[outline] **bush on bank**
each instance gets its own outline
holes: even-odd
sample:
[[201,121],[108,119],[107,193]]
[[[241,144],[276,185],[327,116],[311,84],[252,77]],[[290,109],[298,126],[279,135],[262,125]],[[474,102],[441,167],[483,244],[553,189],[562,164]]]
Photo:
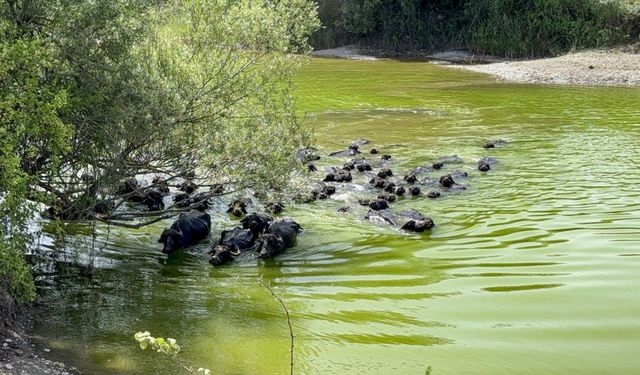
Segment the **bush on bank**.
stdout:
[[575,49],[609,46],[637,39],[640,31],[640,4],[631,0],[446,0],[421,1],[417,0],[317,0],[321,19],[325,28],[315,33],[312,39],[316,48],[334,47],[345,42],[359,42],[373,47],[398,51],[409,49],[431,50],[453,48],[468,48],[471,52],[512,57],[538,57],[560,54]]

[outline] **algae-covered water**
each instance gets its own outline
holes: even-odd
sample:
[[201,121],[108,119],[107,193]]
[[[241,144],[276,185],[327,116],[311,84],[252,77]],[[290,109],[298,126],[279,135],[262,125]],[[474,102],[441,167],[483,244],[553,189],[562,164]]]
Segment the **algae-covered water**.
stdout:
[[[469,170],[468,189],[436,200],[409,198],[395,204],[396,209],[415,208],[432,217],[438,226],[429,234],[408,234],[361,220],[364,209],[341,215],[335,211],[351,199],[350,193],[338,193],[328,201],[290,208],[285,212],[305,227],[296,247],[272,261],[252,261],[214,269],[207,262],[206,243],[168,260],[160,252],[157,236],[166,223],[136,231],[100,231],[96,272],[91,279],[64,268],[54,269],[39,278],[39,284],[48,290],[33,331],[39,347],[51,349],[51,355],[92,374],[179,374],[179,366],[154,353],[137,349],[132,334],[149,329],[153,335],[175,337],[184,349],[179,358],[194,366],[210,368],[214,374],[287,374],[289,369],[289,333],[282,308],[257,281],[261,276],[288,305],[295,333],[295,365],[297,374],[424,374],[429,366],[435,374],[627,374],[640,372],[640,119],[640,89],[622,88],[541,86],[498,83],[487,77],[420,62],[313,60],[297,77],[299,101],[323,151],[336,151],[357,138],[369,138],[378,149],[393,156],[391,168],[400,173],[443,155],[457,154],[467,162],[455,168]],[[485,156],[496,157],[501,163],[486,175],[475,171],[475,160]],[[222,212],[213,211],[213,236],[235,223]],[[485,139],[502,138],[510,142],[504,147],[485,151],[481,146]],[[340,164],[325,158],[321,165]]]

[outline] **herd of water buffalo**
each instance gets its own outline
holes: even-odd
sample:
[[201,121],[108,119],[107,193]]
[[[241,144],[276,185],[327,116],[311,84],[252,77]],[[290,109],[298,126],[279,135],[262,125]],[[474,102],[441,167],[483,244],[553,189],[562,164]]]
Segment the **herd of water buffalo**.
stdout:
[[[343,186],[354,184],[354,173],[368,182],[367,190],[373,192],[373,197],[358,200],[359,205],[369,207],[365,219],[373,222],[397,226],[406,231],[422,232],[435,227],[434,221],[415,210],[393,211],[390,206],[402,196],[418,197],[422,196],[436,200],[445,192],[467,189],[455,180],[467,177],[467,172],[456,170],[445,174],[436,179],[421,176],[427,173],[441,170],[445,165],[462,163],[462,159],[456,156],[443,157],[428,165],[420,166],[411,170],[401,178],[396,178],[389,166],[392,157],[388,155],[375,156],[375,161],[362,157],[361,146],[368,144],[367,140],[359,140],[352,143],[347,149],[329,154],[332,158],[348,159],[342,167],[327,167],[322,179],[315,188],[296,197],[296,202],[305,203],[326,199]],[[270,213],[258,212],[247,213],[247,200],[236,199],[229,204],[227,212],[237,217],[244,216],[237,227],[222,232],[219,239],[212,244],[210,263],[216,266],[231,262],[244,253],[253,252],[260,258],[271,258],[294,246],[302,227],[290,218],[275,218],[270,214],[279,214],[284,208],[284,203],[272,202],[265,206]],[[169,254],[204,240],[209,236],[211,229],[211,217],[205,211],[209,207],[206,199],[192,211],[181,215],[171,226],[163,231],[158,242],[163,243],[163,253]],[[183,202],[187,207],[198,201],[198,194],[192,195],[198,188],[189,177],[179,188],[182,192],[173,196],[176,203]],[[298,151],[297,158],[311,174],[320,172],[314,162],[320,158],[315,149],[306,148]],[[169,191],[165,190],[142,197],[138,201],[148,206],[149,210],[160,209],[162,202],[161,195]],[[498,162],[494,158],[486,157],[478,160],[478,171],[487,172]],[[126,180],[121,187],[123,194],[137,190],[136,180]],[[487,141],[484,148],[492,148],[503,145],[505,140]],[[379,155],[377,148],[371,148],[368,152],[372,155]],[[341,207],[338,211],[347,212],[351,207]],[[153,185],[162,186],[162,181],[156,180]],[[423,193],[425,187],[432,189]]]

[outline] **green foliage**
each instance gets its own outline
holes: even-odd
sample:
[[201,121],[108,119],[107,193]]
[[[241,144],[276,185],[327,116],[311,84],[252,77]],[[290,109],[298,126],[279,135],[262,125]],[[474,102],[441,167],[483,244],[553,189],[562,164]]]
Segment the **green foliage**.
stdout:
[[39,37],[24,37],[15,25],[5,19],[0,19],[0,219],[0,279],[8,280],[10,292],[20,303],[34,298],[34,287],[29,268],[23,257],[24,250],[31,244],[32,238],[28,225],[35,205],[26,203],[26,198],[38,192],[29,192],[28,185],[33,182],[33,172],[48,173],[43,167],[43,155],[47,155],[55,165],[58,155],[68,149],[67,142],[71,129],[59,116],[59,111],[67,106],[67,94],[47,72],[59,64],[52,45]]
[[[341,0],[329,8],[322,5],[336,0],[319,0],[322,21],[331,26],[319,33],[329,32],[344,40],[359,41],[375,47],[398,50],[407,49],[438,49],[468,47],[472,52],[509,56],[542,56],[563,53],[572,49],[605,46],[627,41],[637,37],[640,30],[638,3],[632,4],[633,0],[614,0],[605,2],[596,0],[439,0],[430,1],[410,0]],[[313,39],[327,45],[333,44],[317,34]]]
[[471,51],[504,56],[529,56],[534,57],[559,54],[574,49],[596,47],[615,44],[627,40],[629,31],[625,14],[618,4],[613,2],[606,3],[590,0],[534,0],[530,1],[510,0],[481,0],[467,3],[465,11],[471,22],[469,26],[470,34],[468,43]]
[[122,204],[114,189],[123,178],[156,172],[174,178],[198,166],[204,181],[232,184],[237,189],[259,185],[263,188],[282,188],[288,181],[295,149],[308,142],[309,135],[296,118],[292,93],[292,77],[304,59],[300,55],[309,51],[308,37],[319,25],[314,4],[307,0],[252,1],[198,0],[159,2],[152,0],[7,0],[0,2],[0,210],[3,219],[0,229],[0,277],[8,279],[14,296],[24,301],[33,297],[33,285],[22,256],[31,244],[28,221],[35,218],[36,202],[51,205],[47,215],[66,220],[100,218],[91,209],[98,199]]
[[[134,336],[135,340],[138,342],[141,349],[145,351],[148,347],[157,352],[170,357],[175,361],[179,361],[177,357],[181,350],[181,348],[177,343],[175,339],[169,338],[165,339],[152,337],[148,331],[143,332],[137,332]],[[210,375],[210,370],[205,368],[199,368],[195,370],[191,367],[185,365],[181,363],[186,372],[191,374],[206,375]]]

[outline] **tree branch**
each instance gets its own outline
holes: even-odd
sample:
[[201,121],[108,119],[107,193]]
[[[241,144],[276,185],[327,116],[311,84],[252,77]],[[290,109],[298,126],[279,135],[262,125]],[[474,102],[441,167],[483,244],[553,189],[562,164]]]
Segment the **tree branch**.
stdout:
[[281,305],[286,315],[290,336],[290,375],[294,375],[294,335],[290,315],[288,308],[284,302],[279,296],[275,294],[274,290],[260,278],[258,281],[260,285],[267,289],[270,293]]

